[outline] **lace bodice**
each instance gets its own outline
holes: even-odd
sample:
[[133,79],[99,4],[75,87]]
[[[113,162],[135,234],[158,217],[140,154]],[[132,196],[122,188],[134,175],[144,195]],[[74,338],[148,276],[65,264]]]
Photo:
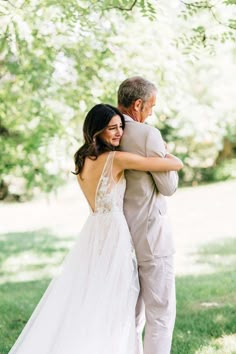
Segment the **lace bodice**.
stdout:
[[114,181],[112,172],[113,166],[113,162],[115,151],[113,151],[108,154],[97,188],[95,198],[95,209],[94,213],[91,209],[91,213],[97,214],[101,213],[101,214],[110,212],[115,211],[123,211],[123,202],[126,184],[126,182],[123,174],[118,182]]

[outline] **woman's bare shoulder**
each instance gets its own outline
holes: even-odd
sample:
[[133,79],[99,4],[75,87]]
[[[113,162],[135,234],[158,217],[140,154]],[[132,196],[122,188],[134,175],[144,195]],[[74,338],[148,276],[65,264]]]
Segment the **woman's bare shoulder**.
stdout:
[[131,169],[133,165],[135,163],[136,163],[142,159],[144,158],[140,156],[140,155],[128,152],[121,151],[117,151],[116,150],[114,162],[115,160],[115,165],[119,166],[120,168],[124,170],[129,168],[129,165]]
[[120,151],[116,151],[115,155],[115,159],[119,161],[124,159],[129,158],[136,155],[137,154],[129,153],[131,152]]

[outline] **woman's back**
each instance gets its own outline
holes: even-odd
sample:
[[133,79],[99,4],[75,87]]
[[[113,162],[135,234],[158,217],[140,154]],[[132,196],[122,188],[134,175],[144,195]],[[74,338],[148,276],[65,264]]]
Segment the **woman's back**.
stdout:
[[118,176],[116,167],[114,168],[113,164],[114,158],[116,151],[110,151],[99,156],[96,160],[92,160],[86,157],[82,173],[77,176],[78,181],[82,190],[93,213],[97,212],[100,213],[109,212],[117,209],[122,210],[123,206],[123,199],[125,188],[125,180],[122,175]]
[[92,211],[96,210],[95,209],[95,205],[96,193],[99,182],[105,165],[108,153],[105,153],[101,155],[95,160],[93,160],[87,157],[85,160],[84,167],[83,165],[83,170],[78,176],[77,174],[77,179],[82,190]]

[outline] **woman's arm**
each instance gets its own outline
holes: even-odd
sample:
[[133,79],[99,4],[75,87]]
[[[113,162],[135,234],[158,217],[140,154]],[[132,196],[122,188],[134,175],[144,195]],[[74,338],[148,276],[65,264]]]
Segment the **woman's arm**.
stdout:
[[141,171],[159,172],[174,171],[178,171],[184,166],[181,160],[175,156],[168,153],[165,158],[159,157],[144,157],[133,153],[123,152],[117,151],[115,155],[115,160],[121,170],[127,170],[129,169]]

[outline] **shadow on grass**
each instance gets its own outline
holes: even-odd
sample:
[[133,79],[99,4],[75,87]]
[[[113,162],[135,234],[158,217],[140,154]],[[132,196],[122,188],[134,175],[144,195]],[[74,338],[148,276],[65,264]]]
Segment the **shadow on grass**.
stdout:
[[[227,334],[236,333],[236,281],[235,272],[232,272],[231,264],[227,263],[227,257],[231,256],[236,244],[236,240],[231,240],[205,246],[199,250],[199,261],[206,263],[215,259],[215,272],[207,275],[177,277],[176,281],[177,291],[177,316],[172,349],[172,354],[193,354],[197,353],[204,354],[209,353],[200,348],[211,346],[214,350],[210,353],[220,353],[214,349],[211,341]],[[10,282],[0,285],[0,354],[7,354],[21,331],[47,287],[50,280],[46,277],[37,281]],[[43,230],[39,232],[0,235],[1,260],[4,261],[13,256],[18,256],[27,250],[52,257],[59,251],[65,254],[72,239],[68,238],[62,239],[51,234],[47,231]],[[216,254],[225,257],[219,269]],[[221,354],[232,354],[234,351],[222,351]]]
[[11,283],[7,283],[0,285],[0,311],[1,315],[0,324],[0,354],[7,354],[17,338],[33,311],[42,296],[48,285],[50,281],[49,279],[43,279],[43,280],[27,282]]
[[[74,237],[62,237],[52,234],[49,230],[43,229],[38,231],[27,232],[9,233],[0,235],[0,273],[1,277],[0,292],[0,354],[7,354],[23,328],[47,287],[50,281],[51,274],[48,268],[57,268],[57,265],[61,263],[64,257],[73,243]],[[18,281],[22,274],[24,275],[22,280]],[[32,279],[35,281],[28,281]]]
[[5,234],[0,234],[0,263],[4,262],[8,257],[16,256],[24,252],[31,251],[37,254],[50,255],[50,256],[57,252],[65,252],[68,248],[66,244],[70,244],[71,238],[67,237],[62,238],[51,233],[49,230],[43,229],[44,230],[39,230],[28,232],[9,233]]
[[[185,276],[176,278],[177,296],[177,315],[172,350],[171,354],[185,354],[206,353],[202,347],[211,345],[213,339],[236,333],[236,276],[232,269],[235,269],[235,258],[230,262],[227,261],[233,254],[236,248],[236,240],[232,239],[228,239],[220,242],[207,245],[199,249],[199,262],[210,263],[215,270],[215,273],[195,276]],[[224,352],[223,349],[221,353],[230,354],[235,353],[235,351]],[[213,348],[211,353],[216,353]]]
[[[0,236],[0,271],[1,279],[0,283],[18,280],[21,278],[24,280],[36,280],[40,275],[40,271],[43,278],[45,277],[46,271],[61,262],[73,242],[73,237],[61,237],[53,234],[46,230],[36,230],[38,231],[2,234]],[[45,274],[41,272],[44,268]],[[38,276],[36,277],[36,272],[38,272]]]

